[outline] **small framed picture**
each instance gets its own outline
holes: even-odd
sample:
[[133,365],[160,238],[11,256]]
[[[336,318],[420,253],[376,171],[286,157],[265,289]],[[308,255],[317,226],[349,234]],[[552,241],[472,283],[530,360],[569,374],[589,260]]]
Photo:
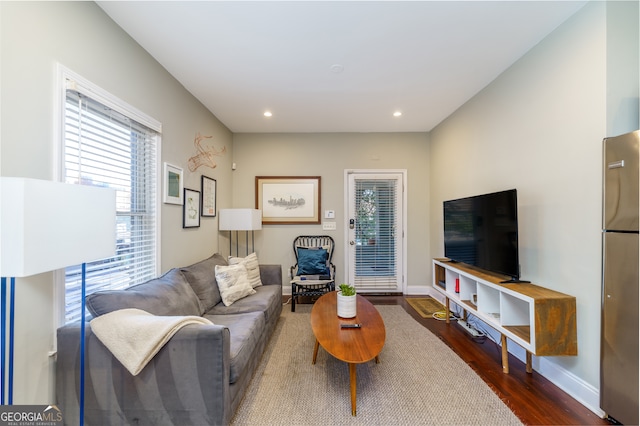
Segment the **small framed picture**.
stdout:
[[163,202],[169,204],[183,205],[183,169],[165,162],[164,165],[163,188]]
[[183,220],[183,228],[191,228],[200,226],[200,204],[201,206],[200,197],[201,193],[198,191],[184,188]]
[[216,180],[203,175],[202,174],[201,181],[202,198],[201,209],[201,216],[206,217],[216,217],[216,186],[217,182]]

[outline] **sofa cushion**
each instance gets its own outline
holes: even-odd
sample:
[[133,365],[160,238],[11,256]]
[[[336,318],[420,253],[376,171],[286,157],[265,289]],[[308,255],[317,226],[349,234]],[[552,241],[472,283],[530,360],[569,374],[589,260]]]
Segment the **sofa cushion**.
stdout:
[[265,331],[265,323],[264,316],[259,312],[250,312],[250,313],[226,315],[205,315],[205,317],[217,325],[221,325],[229,328],[230,338],[230,375],[229,382],[232,384],[236,382],[240,376],[246,369],[248,364],[253,361],[255,356],[254,349],[258,346],[263,334]]
[[244,258],[234,257],[229,257],[229,264],[240,264],[244,265],[247,270],[247,274],[250,285],[254,288],[261,286],[262,284],[260,273],[259,262],[256,253],[252,253]]
[[201,305],[201,315],[212,307],[222,301],[215,275],[215,265],[226,265],[228,264],[224,257],[217,253],[207,259],[186,267],[180,269],[198,297]]
[[245,297],[229,306],[220,303],[206,313],[208,315],[223,315],[244,313],[251,312],[262,312],[267,322],[271,320],[273,316],[279,315],[278,309],[282,302],[282,290],[281,286],[275,285],[265,285],[254,289],[256,294]]
[[155,315],[167,316],[186,315],[201,315],[201,310],[198,298],[184,276],[179,269],[172,269],[160,277],[122,290],[106,290],[93,293],[86,298],[86,305],[92,315],[96,317],[116,310],[130,308],[137,308]]
[[282,269],[281,265],[265,264],[261,264],[259,269],[261,281],[263,285],[274,285],[282,286]]
[[225,266],[216,265],[215,269],[215,273],[222,300],[225,306],[230,306],[236,301],[254,293],[255,295],[255,291],[251,286],[248,280],[246,268],[241,264]]

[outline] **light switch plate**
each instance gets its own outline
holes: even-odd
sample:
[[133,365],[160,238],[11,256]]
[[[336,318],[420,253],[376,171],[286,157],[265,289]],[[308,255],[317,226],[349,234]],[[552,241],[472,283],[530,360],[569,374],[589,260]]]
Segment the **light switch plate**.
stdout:
[[335,217],[335,211],[333,210],[325,210],[325,219],[334,219]]
[[323,222],[323,230],[336,230],[336,222]]

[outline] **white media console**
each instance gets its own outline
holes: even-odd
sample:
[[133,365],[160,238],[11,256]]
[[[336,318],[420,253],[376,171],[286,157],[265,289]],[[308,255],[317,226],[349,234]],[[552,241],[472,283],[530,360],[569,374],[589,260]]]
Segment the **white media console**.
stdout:
[[507,338],[526,349],[526,370],[531,374],[531,355],[546,356],[577,355],[576,301],[575,297],[528,283],[501,283],[510,278],[479,269],[463,263],[452,262],[447,259],[433,259],[433,287],[445,296],[447,312],[452,301],[465,311],[465,320],[468,313],[472,314],[499,332],[501,336],[503,372],[509,373],[508,359]]

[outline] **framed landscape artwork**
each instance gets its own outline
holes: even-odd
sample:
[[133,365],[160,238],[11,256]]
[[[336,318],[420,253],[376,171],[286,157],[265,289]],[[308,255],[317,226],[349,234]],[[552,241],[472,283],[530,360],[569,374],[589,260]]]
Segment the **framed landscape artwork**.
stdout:
[[321,176],[290,177],[286,176],[257,176],[255,181],[256,189],[256,209],[262,210],[262,224],[319,224],[321,220],[320,213]]

